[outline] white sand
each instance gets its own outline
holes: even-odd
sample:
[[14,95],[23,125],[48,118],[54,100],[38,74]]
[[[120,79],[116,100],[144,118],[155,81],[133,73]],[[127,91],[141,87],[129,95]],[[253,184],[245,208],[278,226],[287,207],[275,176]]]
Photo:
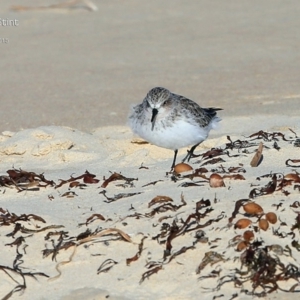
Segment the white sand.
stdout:
[[[1,175],[7,175],[6,170],[14,168],[44,174],[45,178],[59,184],[59,179],[67,179],[81,175],[87,170],[101,180],[96,184],[89,184],[84,189],[74,188],[68,189],[68,183],[56,189],[50,186],[38,190],[17,192],[16,188],[1,187],[0,207],[18,215],[25,214],[35,214],[46,220],[45,224],[37,220],[19,221],[24,227],[34,229],[52,225],[61,225],[65,227],[31,233],[16,232],[14,238],[6,235],[14,230],[14,224],[0,227],[1,258],[0,265],[12,267],[16,254],[16,246],[6,246],[22,235],[26,241],[19,247],[22,263],[19,267],[24,272],[45,272],[51,279],[36,275],[36,279],[26,276],[26,286],[21,299],[107,299],[156,299],[200,299],[210,299],[223,293],[222,299],[229,299],[237,292],[237,299],[252,299],[231,282],[223,285],[219,291],[213,291],[222,276],[234,274],[234,268],[240,268],[240,254],[235,247],[228,247],[228,242],[235,236],[246,231],[228,227],[228,219],[234,210],[235,202],[240,199],[247,199],[253,184],[263,187],[272,179],[266,178],[257,182],[256,177],[273,172],[294,173],[293,168],[284,166],[287,159],[300,159],[299,149],[279,138],[279,150],[264,148],[264,161],[256,168],[249,167],[256,146],[248,149],[251,153],[236,157],[221,156],[225,162],[205,166],[210,172],[203,174],[209,177],[212,169],[217,169],[220,174],[220,164],[225,168],[243,166],[247,173],[241,173],[247,180],[236,180],[224,179],[226,187],[212,188],[204,181],[202,186],[181,187],[182,182],[193,182],[189,179],[174,182],[165,174],[170,168],[173,152],[150,145],[130,143],[135,138],[127,127],[113,127],[99,128],[91,134],[69,128],[48,126],[25,130],[16,133],[4,132],[0,138],[0,157]],[[210,199],[213,210],[204,218],[199,220],[200,225],[223,214],[223,219],[204,228],[209,243],[195,243],[195,247],[175,257],[168,263],[170,256],[166,258],[161,270],[139,284],[143,273],[149,270],[145,266],[148,261],[162,262],[166,242],[159,243],[153,238],[159,234],[163,223],[171,224],[175,220],[178,226],[191,214],[195,212],[195,204],[202,199]],[[288,137],[295,138],[289,127],[299,134],[299,121],[295,118],[277,117],[266,119],[263,115],[251,118],[224,119],[219,131],[212,132],[210,138],[195,152],[204,153],[212,147],[225,147],[228,134],[234,142],[260,130],[282,132]],[[286,222],[287,226],[280,226],[280,220],[267,230],[255,233],[256,239],[265,241],[264,246],[275,244],[291,247],[293,258],[285,254],[279,257],[284,264],[291,263],[299,267],[300,253],[291,245],[292,237],[280,238],[272,233],[272,228],[288,233],[295,220],[297,208],[290,208],[291,203],[299,200],[299,191],[293,189],[294,184],[285,188],[290,193],[287,197],[280,191],[254,199],[266,212],[275,211],[282,222]],[[54,262],[51,255],[43,258],[41,250],[54,248],[50,240],[44,239],[48,232],[64,230],[71,237],[75,237],[88,228],[93,232],[97,229],[117,229],[129,235],[132,243],[121,239],[102,243],[107,237],[98,237],[77,247],[59,251]],[[139,178],[132,185],[120,186],[124,181],[113,181],[105,188],[108,197],[123,193],[141,193],[134,196],[107,203],[102,191],[103,177],[107,178],[115,171],[129,178]],[[151,217],[144,216],[162,203],[148,207],[149,202],[159,194],[173,199],[172,205],[181,205],[181,194],[187,204],[176,211],[161,212]],[[23,280],[20,275],[10,271],[11,279],[3,270],[0,274],[0,298],[5,296]],[[194,230],[172,240],[171,256],[184,247],[191,247],[196,240]],[[204,268],[199,275],[195,271],[209,250],[223,255],[225,260]],[[97,274],[97,270],[106,259],[112,259],[117,262],[108,272]],[[274,292],[268,299],[297,299],[293,293]],[[126,259],[133,257],[138,251],[138,245],[145,236],[140,258],[127,266]],[[105,221],[97,220],[87,225],[78,226],[95,213],[103,215]],[[218,277],[199,280],[200,276],[209,275],[213,269],[221,270]],[[56,277],[59,273],[56,268],[57,263],[69,260],[73,252],[72,261],[59,267],[62,276]],[[297,281],[279,282],[280,287],[288,289]],[[196,170],[201,164],[195,157],[189,164]],[[62,195],[69,191],[77,193],[72,199]],[[299,241],[299,230],[295,229],[294,241]],[[271,205],[283,202],[278,211]],[[181,149],[179,159],[184,156],[186,149]],[[271,147],[274,143],[263,141],[264,145]],[[142,186],[159,179],[155,185]],[[16,299],[21,292],[16,292],[11,298]],[[248,281],[243,287],[252,290]],[[57,236],[53,236],[54,244],[58,243]],[[197,182],[204,179],[197,177],[192,181]],[[140,217],[125,217],[137,213]],[[239,213],[232,223],[241,218]],[[191,223],[189,228],[193,228],[197,223]],[[235,150],[230,154],[242,154]],[[158,240],[165,241],[168,235]],[[149,169],[138,168],[142,165]],[[169,217],[161,221],[162,216]],[[205,208],[199,211],[204,214]]]

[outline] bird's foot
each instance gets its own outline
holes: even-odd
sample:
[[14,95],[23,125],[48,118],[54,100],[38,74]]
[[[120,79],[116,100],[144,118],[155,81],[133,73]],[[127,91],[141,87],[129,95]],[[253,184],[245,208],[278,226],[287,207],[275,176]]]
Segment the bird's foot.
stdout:
[[192,150],[187,150],[188,153],[187,154],[183,160],[181,161],[184,162],[186,161],[189,162],[191,158],[196,158],[202,155],[200,154],[198,155],[194,154]]

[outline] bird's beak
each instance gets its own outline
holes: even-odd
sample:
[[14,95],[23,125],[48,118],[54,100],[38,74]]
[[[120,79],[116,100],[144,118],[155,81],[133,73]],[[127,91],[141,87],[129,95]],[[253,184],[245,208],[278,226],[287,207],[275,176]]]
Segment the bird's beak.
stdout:
[[158,111],[155,107],[152,111],[152,116],[151,120],[152,126],[151,130],[155,129],[154,128],[155,122],[158,112]]

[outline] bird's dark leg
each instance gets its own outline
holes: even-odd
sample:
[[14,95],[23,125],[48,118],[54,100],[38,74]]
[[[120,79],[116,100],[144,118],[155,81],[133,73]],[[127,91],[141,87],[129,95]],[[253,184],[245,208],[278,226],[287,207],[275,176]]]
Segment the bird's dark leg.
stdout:
[[174,150],[174,155],[173,162],[171,167],[171,171],[175,166],[176,158],[177,157],[178,149]]
[[195,154],[193,153],[195,149],[200,143],[199,143],[195,145],[189,150],[186,151],[188,152],[186,156],[182,161],[183,162],[185,162],[187,159],[188,163],[189,161],[192,157],[198,157],[197,155],[193,155]]

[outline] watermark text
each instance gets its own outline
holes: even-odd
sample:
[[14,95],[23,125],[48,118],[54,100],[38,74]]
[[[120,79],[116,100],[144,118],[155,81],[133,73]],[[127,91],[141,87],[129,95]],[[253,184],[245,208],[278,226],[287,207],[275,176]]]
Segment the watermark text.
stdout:
[[0,18],[0,26],[7,27],[11,27],[9,26],[14,27],[19,26],[19,21],[20,20],[16,19]]
[[1,38],[0,36],[0,44],[8,44],[9,43],[9,39],[7,38]]

